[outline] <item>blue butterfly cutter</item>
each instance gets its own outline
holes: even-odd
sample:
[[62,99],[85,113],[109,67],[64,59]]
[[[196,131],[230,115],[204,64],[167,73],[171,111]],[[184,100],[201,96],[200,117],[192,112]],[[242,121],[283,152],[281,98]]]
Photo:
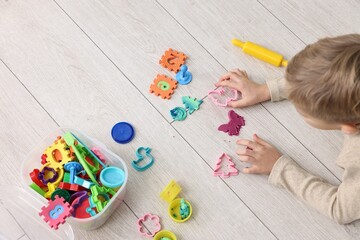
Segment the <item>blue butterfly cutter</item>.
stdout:
[[[147,147],[139,147],[136,152],[136,154],[137,160],[133,160],[131,164],[134,169],[138,171],[144,171],[151,167],[152,166],[154,162],[154,158],[153,157],[150,153],[151,153],[151,148]],[[143,155],[143,154],[140,153],[143,151],[145,152],[145,156],[150,160],[147,164],[143,166],[139,166],[138,164],[145,159]]]

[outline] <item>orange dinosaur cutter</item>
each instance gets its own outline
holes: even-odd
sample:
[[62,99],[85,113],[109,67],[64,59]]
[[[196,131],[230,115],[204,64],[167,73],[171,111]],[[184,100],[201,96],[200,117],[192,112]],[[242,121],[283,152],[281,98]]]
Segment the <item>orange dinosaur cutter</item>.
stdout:
[[177,81],[174,80],[167,76],[162,74],[158,74],[156,78],[154,80],[153,84],[150,85],[150,93],[154,93],[156,96],[160,96],[164,99],[170,99],[172,94],[174,93],[174,90],[177,86]]
[[179,52],[170,48],[164,53],[159,62],[162,66],[176,73],[180,70],[180,67],[184,64],[187,57],[184,53]]

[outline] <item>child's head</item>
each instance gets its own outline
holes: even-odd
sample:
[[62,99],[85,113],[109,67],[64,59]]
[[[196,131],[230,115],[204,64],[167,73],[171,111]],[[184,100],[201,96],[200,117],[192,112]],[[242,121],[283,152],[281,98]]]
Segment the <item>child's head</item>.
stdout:
[[360,121],[360,34],[352,34],[331,38],[326,38],[308,46],[291,59],[286,70],[287,89],[288,99],[292,101],[299,112],[309,124],[315,127],[323,129],[333,129],[340,128],[346,132],[355,132]]

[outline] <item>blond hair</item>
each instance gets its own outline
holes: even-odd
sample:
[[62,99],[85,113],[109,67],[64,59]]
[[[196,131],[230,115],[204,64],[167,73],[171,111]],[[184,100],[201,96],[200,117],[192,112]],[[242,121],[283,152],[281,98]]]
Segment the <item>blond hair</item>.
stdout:
[[292,101],[297,108],[313,117],[329,122],[338,123],[356,123],[360,122],[360,34],[351,34],[332,38],[324,38],[315,43],[308,46],[291,59],[286,70],[285,77],[287,81],[286,86],[288,99]]

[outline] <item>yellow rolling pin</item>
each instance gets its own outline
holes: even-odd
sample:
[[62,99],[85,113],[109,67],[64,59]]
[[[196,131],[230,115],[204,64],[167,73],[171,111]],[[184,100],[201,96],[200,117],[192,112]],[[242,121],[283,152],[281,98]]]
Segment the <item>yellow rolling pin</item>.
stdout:
[[232,39],[232,44],[243,49],[243,53],[244,52],[257,58],[273,65],[278,67],[282,66],[286,67],[288,63],[287,60],[285,60],[283,56],[277,53],[254,43],[247,41],[248,42],[243,42],[237,39]]

